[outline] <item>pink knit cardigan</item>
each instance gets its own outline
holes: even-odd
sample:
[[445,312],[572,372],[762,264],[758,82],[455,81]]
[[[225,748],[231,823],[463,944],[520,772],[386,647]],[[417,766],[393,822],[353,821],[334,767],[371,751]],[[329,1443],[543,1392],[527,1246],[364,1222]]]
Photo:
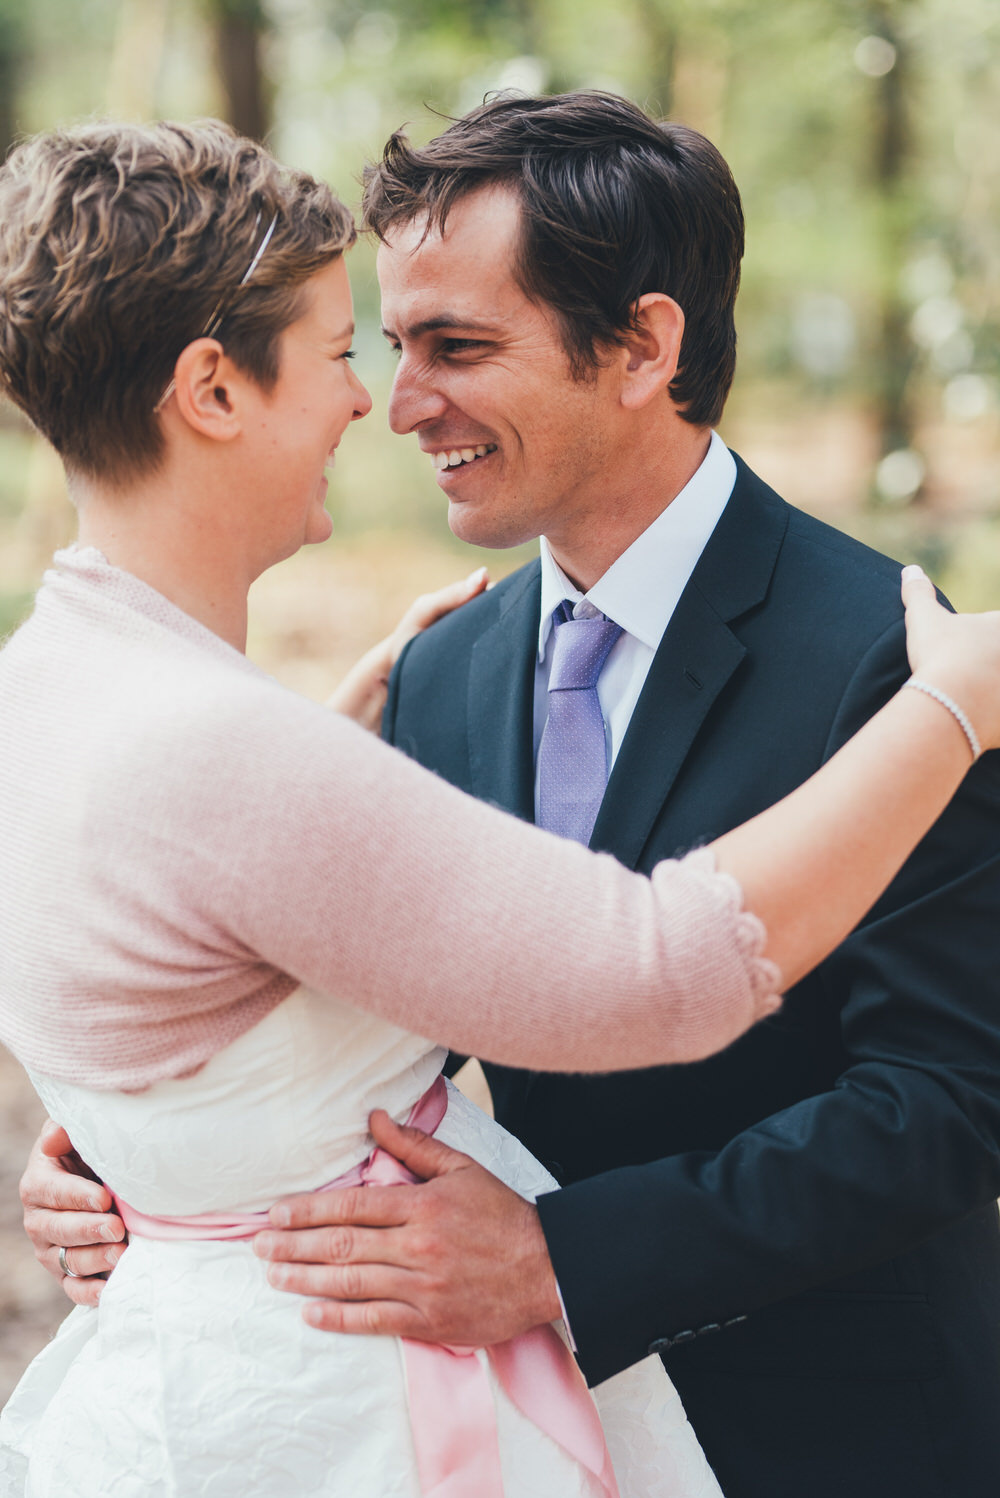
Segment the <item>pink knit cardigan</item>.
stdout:
[[33,615],[0,652],[0,1037],[28,1068],[104,1089],[134,1089],[195,1070],[303,983],[468,1054],[535,1069],[605,1070],[693,1060],[724,1046],[779,1003],[777,969],[761,957],[764,931],[707,852],[659,865],[650,880],[468,798],[331,711],[289,692],[156,592],[89,549],[59,553],[39,593]]

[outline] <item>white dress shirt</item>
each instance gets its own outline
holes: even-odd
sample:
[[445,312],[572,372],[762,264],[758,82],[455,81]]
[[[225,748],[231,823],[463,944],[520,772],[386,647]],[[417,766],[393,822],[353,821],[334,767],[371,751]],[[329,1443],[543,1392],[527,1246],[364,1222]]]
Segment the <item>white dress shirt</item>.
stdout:
[[544,537],[541,541],[541,610],[534,701],[535,811],[538,815],[537,751],[548,712],[548,683],[552,659],[553,613],[565,598],[573,605],[574,618],[602,613],[624,630],[607,657],[596,687],[608,738],[609,770],[615,762],[655,653],[685,587],[731,495],[736,476],[735,460],[718,435],[713,431],[707,455],[689,482],[585,595],[572,584],[555,561]]

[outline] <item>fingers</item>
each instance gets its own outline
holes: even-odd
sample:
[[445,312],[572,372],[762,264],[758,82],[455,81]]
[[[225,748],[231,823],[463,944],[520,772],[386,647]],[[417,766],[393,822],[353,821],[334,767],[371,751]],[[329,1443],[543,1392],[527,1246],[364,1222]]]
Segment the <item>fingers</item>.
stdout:
[[488,585],[488,575],[485,568],[480,568],[464,580],[417,599],[389,637],[368,651],[343,680],[328,700],[328,707],[351,718],[370,731],[379,732],[386,697],[389,674],[407,642],[438,619],[466,602]]
[[420,596],[408,609],[391,637],[391,664],[395,664],[400,652],[409,639],[486,589],[489,580],[487,568],[481,567],[459,582],[450,584],[432,593]]
[[357,1302],[373,1300],[406,1301],[408,1284],[414,1277],[406,1271],[389,1266],[367,1264],[334,1266],[319,1264],[272,1264],[267,1271],[268,1281],[277,1289],[302,1295]]
[[933,584],[918,564],[909,564],[901,570],[903,604],[923,598],[936,600],[936,592]]
[[44,1209],[58,1212],[110,1215],[112,1203],[110,1192],[103,1186],[71,1173],[54,1161],[31,1164],[22,1179],[20,1189],[21,1199],[26,1211]]
[[[39,1263],[59,1282],[70,1300],[78,1305],[97,1305],[104,1281],[87,1277],[105,1274],[115,1266],[124,1251],[125,1228],[120,1218],[112,1214],[94,1214],[65,1211],[28,1210],[24,1216],[24,1226]],[[74,1274],[81,1276],[79,1280],[66,1276],[59,1260],[59,1247],[66,1248],[66,1260]]]
[[405,1165],[416,1175],[426,1181],[470,1166],[470,1158],[420,1130],[396,1123],[386,1111],[380,1109],[373,1112],[369,1120],[369,1128],[377,1144]]
[[42,1154],[52,1158],[57,1158],[69,1154],[73,1148],[71,1141],[65,1129],[48,1118],[44,1124],[37,1143]]
[[488,572],[486,567],[481,567],[462,580],[445,586],[432,593],[419,597],[404,616],[404,623],[408,622],[414,632],[425,628],[484,590],[488,582]]
[[[115,1215],[33,1209],[25,1212],[24,1225],[39,1262],[60,1284],[64,1292],[73,1304],[94,1306],[98,1303],[106,1276],[118,1262],[125,1250],[125,1230],[123,1222]],[[60,1248],[65,1248],[65,1261],[75,1278],[65,1273],[60,1258]]]
[[902,570],[901,593],[905,611],[906,647],[911,669],[916,674],[930,666],[939,657],[941,645],[948,639],[947,633],[954,617],[938,602],[933,584],[918,565],[909,565]]
[[436,1338],[424,1319],[415,1308],[405,1303],[386,1301],[357,1302],[329,1300],[312,1301],[303,1308],[303,1319],[310,1325],[319,1330],[357,1335],[384,1335],[432,1342]]
[[49,1122],[34,1147],[19,1188],[24,1209],[24,1227],[39,1262],[58,1280],[70,1300],[77,1305],[97,1305],[104,1281],[84,1278],[76,1280],[66,1276],[58,1260],[59,1247],[67,1248],[67,1261],[74,1273],[84,1277],[107,1273],[119,1259],[126,1230],[121,1218],[107,1210],[112,1205],[108,1189],[66,1168],[65,1161],[73,1147],[64,1130]]
[[947,611],[938,602],[934,585],[920,567],[913,563],[902,570],[901,593],[905,611],[908,633],[915,627],[927,625],[936,615],[946,615]]
[[[21,1200],[26,1210],[45,1208],[62,1211],[108,1212],[112,1204],[110,1194],[104,1186],[67,1168],[64,1159],[72,1148],[64,1130],[50,1124],[33,1148],[20,1185]],[[64,1143],[69,1147],[56,1153],[56,1147]]]
[[[107,1274],[119,1261],[125,1250],[125,1245],[120,1243],[113,1246],[74,1247],[65,1249],[65,1260],[73,1275],[84,1278]],[[59,1256],[59,1248],[51,1246],[38,1258],[53,1276],[60,1279],[66,1278]]]
[[258,1233],[253,1241],[253,1250],[260,1257],[275,1261],[292,1261],[315,1264],[342,1264],[359,1261],[384,1262],[386,1256],[391,1259],[391,1228],[352,1227],[339,1224],[304,1230]]
[[348,1224],[376,1227],[395,1226],[406,1220],[408,1211],[407,1197],[410,1191],[404,1186],[394,1187],[361,1187],[310,1193],[285,1198],[270,1209],[270,1220],[275,1227],[300,1229]]
[[75,1279],[63,1276],[61,1287],[65,1295],[74,1305],[96,1307],[99,1303],[106,1281],[102,1278],[93,1278]]
[[110,1244],[122,1242],[126,1236],[123,1220],[115,1214],[96,1214],[71,1211],[39,1211],[25,1212],[25,1229],[36,1248],[63,1247],[67,1248],[94,1245],[106,1247]]

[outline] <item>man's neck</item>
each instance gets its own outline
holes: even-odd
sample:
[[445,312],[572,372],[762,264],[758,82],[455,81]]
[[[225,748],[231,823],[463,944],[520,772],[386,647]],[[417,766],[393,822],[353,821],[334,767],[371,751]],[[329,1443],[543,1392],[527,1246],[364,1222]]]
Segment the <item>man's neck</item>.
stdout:
[[674,500],[692,479],[707,455],[712,435],[709,428],[688,428],[684,441],[675,445],[672,451],[656,453],[656,462],[632,464],[633,478],[629,485],[609,495],[599,515],[590,517],[585,525],[569,527],[564,532],[555,527],[546,532],[546,539],[553,558],[570,581],[583,593],[587,593],[618,559]]

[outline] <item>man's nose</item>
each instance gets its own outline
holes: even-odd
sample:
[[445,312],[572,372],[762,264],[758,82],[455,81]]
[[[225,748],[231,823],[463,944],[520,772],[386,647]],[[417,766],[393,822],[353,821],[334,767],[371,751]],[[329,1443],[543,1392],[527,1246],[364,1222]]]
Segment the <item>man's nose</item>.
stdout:
[[436,386],[431,373],[426,367],[419,368],[403,354],[397,367],[391,389],[388,407],[388,417],[391,430],[400,435],[411,433],[427,423],[440,418],[447,408],[447,399]]

